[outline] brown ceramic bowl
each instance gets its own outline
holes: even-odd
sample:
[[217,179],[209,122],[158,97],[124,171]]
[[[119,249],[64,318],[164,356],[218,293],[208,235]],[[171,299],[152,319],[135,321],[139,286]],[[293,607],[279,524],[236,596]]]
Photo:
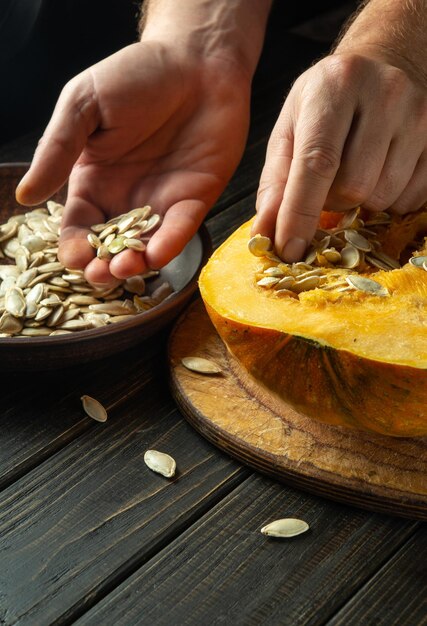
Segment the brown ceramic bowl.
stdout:
[[[197,289],[198,276],[212,249],[211,241],[206,228],[203,226],[179,256],[161,270],[160,276],[152,283],[153,289],[166,279],[172,286],[175,292],[154,308],[146,312],[133,316],[128,320],[99,328],[50,337],[34,337],[0,338],[0,370],[15,370],[52,369],[90,361],[119,352],[137,344],[167,325],[180,313]],[[0,223],[4,223],[10,215],[29,210],[15,202],[15,187],[28,168],[28,163],[0,163]],[[60,202],[64,201],[66,192],[62,190],[53,197]]]

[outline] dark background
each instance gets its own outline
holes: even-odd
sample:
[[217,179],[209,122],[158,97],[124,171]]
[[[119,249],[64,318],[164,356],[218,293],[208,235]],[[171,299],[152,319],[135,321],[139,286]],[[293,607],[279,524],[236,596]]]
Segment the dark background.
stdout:
[[[0,144],[39,128],[43,128],[47,122],[62,87],[73,75],[124,46],[136,42],[140,0],[0,0],[0,71],[1,87],[0,110]],[[270,18],[275,24],[280,23],[284,30],[302,23],[315,15],[321,15],[335,7],[350,3],[337,0],[324,0],[313,7],[306,2],[290,3],[283,0],[276,0]]]

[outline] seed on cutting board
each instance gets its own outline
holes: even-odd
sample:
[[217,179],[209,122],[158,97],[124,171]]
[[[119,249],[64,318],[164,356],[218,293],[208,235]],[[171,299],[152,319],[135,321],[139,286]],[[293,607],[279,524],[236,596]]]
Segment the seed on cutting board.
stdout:
[[165,453],[160,452],[156,450],[150,449],[145,452],[144,457],[144,462],[151,470],[164,476],[170,478],[175,475],[176,467],[176,463],[174,459],[169,455]]
[[267,536],[282,538],[289,538],[304,533],[309,529],[309,525],[305,521],[294,518],[284,518],[273,521],[261,528],[261,533]]
[[93,419],[99,422],[105,422],[108,416],[105,408],[99,401],[92,397],[88,395],[84,395],[80,397],[83,407],[87,415]]
[[193,356],[185,357],[180,360],[184,366],[188,369],[195,372],[205,374],[217,374],[222,372],[221,368],[214,362],[210,360],[204,358]]

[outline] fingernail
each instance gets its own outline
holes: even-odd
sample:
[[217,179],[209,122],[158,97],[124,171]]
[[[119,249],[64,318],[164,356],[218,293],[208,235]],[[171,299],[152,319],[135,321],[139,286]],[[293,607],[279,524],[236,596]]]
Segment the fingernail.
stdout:
[[295,237],[288,240],[282,250],[281,258],[286,262],[290,263],[299,261],[303,255],[307,247],[307,243],[303,238]]

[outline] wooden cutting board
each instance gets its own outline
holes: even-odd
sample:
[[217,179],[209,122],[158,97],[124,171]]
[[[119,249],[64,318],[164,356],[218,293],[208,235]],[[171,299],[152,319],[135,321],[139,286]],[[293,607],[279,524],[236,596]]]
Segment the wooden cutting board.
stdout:
[[[249,466],[293,486],[324,497],[372,510],[427,521],[427,438],[394,438],[322,424],[299,414],[262,387],[244,371],[226,349],[207,316],[200,298],[192,304],[178,320],[171,334],[168,353],[171,387],[174,398],[190,423],[205,437],[218,447]],[[181,359],[186,356],[199,356],[213,360],[221,366],[221,374],[208,376],[190,371],[182,365]]]

